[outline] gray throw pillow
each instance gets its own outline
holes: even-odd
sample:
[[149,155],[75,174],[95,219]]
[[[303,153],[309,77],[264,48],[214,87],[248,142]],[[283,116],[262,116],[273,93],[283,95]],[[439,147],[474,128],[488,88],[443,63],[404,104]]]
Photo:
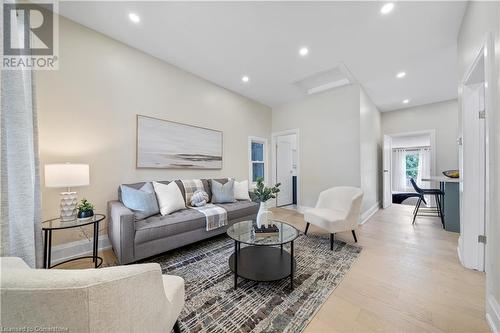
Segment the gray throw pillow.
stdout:
[[153,215],[159,214],[159,208],[155,192],[153,187],[151,183],[147,181],[140,189],[136,189],[125,185],[120,185],[121,193],[121,200],[123,204],[134,212],[135,218],[137,220],[141,220]]
[[211,203],[230,203],[235,202],[234,191],[234,180],[228,180],[225,184],[221,184],[221,183],[215,180],[211,179],[211,186],[212,198]]

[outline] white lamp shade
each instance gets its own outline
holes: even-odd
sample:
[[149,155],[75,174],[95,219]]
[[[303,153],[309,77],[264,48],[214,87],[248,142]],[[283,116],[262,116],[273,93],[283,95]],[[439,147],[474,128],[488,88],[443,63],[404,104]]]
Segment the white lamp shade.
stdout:
[[71,164],[68,163],[64,164],[45,164],[45,186],[48,187],[62,188],[65,187],[75,187],[89,185],[89,164]]

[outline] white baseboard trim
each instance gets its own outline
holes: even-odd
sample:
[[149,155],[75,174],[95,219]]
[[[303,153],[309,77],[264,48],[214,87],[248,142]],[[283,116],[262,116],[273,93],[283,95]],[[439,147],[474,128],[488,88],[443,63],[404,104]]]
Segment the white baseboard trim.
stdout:
[[489,295],[487,296],[486,307],[486,320],[492,332],[493,333],[500,333],[500,306],[496,300],[493,296],[494,295]]
[[[85,239],[80,240],[58,245],[52,247],[51,258],[51,265],[57,264],[66,260],[72,259],[77,257],[91,254],[92,252],[93,240]],[[107,235],[99,235],[99,251],[111,248],[111,245]]]
[[381,206],[381,202],[379,201],[367,210],[361,214],[360,219],[360,224],[364,224],[366,222],[379,210]]

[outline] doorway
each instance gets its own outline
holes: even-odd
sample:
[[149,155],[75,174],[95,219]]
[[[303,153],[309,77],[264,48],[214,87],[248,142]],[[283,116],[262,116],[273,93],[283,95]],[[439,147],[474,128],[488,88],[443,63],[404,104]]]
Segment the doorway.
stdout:
[[299,169],[298,164],[299,164],[298,151],[299,147],[298,134],[298,130],[292,130],[275,133],[273,133],[272,141],[273,171],[273,179],[275,183],[281,183],[280,190],[276,198],[276,206],[280,207],[293,205],[298,206]]
[[[384,135],[383,150],[383,208],[389,207],[393,202],[393,197],[398,198],[397,194],[416,192],[409,181],[412,177],[420,187],[425,188],[434,185],[422,180],[428,178],[435,173],[436,167],[435,130],[424,130],[426,131],[407,132],[388,135]],[[409,196],[404,196],[405,200],[402,202],[395,200],[398,203],[414,205],[417,198]],[[433,205],[433,198],[427,198],[427,204]]]

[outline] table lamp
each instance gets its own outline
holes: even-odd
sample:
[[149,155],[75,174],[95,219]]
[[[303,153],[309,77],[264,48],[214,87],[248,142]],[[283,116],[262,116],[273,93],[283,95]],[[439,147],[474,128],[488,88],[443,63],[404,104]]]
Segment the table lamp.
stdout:
[[68,221],[76,219],[77,211],[77,205],[78,201],[76,192],[71,191],[71,187],[76,187],[89,185],[89,164],[74,164],[66,163],[64,164],[45,164],[45,186],[53,188],[67,188],[67,191],[59,193],[61,197],[60,206],[60,217],[62,221]]

